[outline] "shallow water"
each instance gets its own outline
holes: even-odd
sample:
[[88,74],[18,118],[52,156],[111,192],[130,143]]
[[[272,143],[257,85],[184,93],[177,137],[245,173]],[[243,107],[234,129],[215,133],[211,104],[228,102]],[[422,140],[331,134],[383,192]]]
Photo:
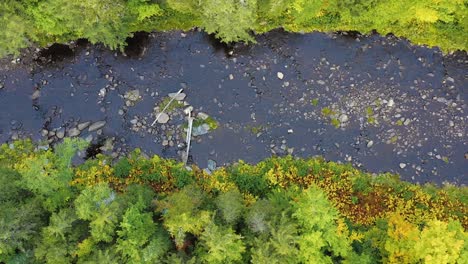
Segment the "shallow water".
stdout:
[[[242,159],[248,162],[256,162],[272,155],[283,155],[289,152],[298,157],[321,155],[330,160],[351,163],[370,172],[397,172],[406,180],[423,183],[429,181],[440,183],[446,181],[466,185],[468,173],[467,107],[468,93],[468,58],[465,52],[444,56],[439,50],[413,46],[404,40],[374,35],[366,37],[316,33],[300,35],[277,31],[258,37],[258,45],[224,47],[205,34],[197,32],[180,32],[141,34],[131,42],[126,55],[80,41],[71,49],[58,45],[50,49],[25,57],[18,63],[3,60],[0,69],[0,83],[5,87],[0,90],[0,142],[6,142],[19,137],[46,139],[53,143],[59,140],[55,134],[60,131],[70,132],[81,122],[108,121],[102,130],[90,132],[86,129],[81,130],[79,136],[101,142],[113,138],[113,149],[107,151],[117,156],[138,146],[148,154],[179,158],[181,149],[176,146],[182,142],[181,127],[185,122],[181,109],[173,113],[168,124],[149,127],[155,116],[153,109],[168,93],[175,92],[182,87],[187,95],[185,101],[194,107],[195,112],[204,112],[219,122],[219,128],[207,134],[194,138],[191,150],[191,160],[205,168],[209,159],[215,160],[219,166]],[[133,90],[139,90],[141,100],[127,107],[125,93]]]

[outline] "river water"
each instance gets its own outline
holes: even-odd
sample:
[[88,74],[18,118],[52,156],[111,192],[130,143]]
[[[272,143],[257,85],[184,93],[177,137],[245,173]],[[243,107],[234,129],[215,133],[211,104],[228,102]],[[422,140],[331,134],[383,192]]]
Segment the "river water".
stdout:
[[[170,94],[183,88],[185,105],[192,105],[194,115],[201,112],[216,120],[218,128],[206,134],[193,137],[189,160],[205,168],[209,159],[221,166],[241,159],[253,163],[274,155],[291,154],[298,157],[322,156],[328,160],[350,163],[372,173],[384,172],[399,173],[403,179],[414,182],[450,182],[464,185],[468,183],[468,142],[467,138],[468,58],[466,52],[444,55],[439,49],[413,46],[406,41],[392,37],[313,33],[309,34],[295,34],[276,31],[258,37],[256,45],[225,47],[201,32],[141,33],[131,40],[125,53],[117,52],[80,40],[71,47],[55,45],[46,50],[26,52],[20,60],[1,60],[0,72],[0,142],[25,137],[48,141],[52,144],[60,141],[64,135],[80,136],[93,142],[95,147],[115,156],[124,155],[128,150],[138,147],[149,155],[155,154],[178,159],[184,150],[185,115],[182,108],[169,111],[169,123],[151,125],[156,115],[154,107]],[[90,123],[96,128],[89,131]]]

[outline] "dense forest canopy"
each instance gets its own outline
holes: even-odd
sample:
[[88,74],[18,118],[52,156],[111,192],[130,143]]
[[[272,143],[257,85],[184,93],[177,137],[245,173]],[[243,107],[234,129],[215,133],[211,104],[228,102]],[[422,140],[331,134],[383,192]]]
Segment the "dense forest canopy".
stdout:
[[467,210],[468,188],[451,186],[438,187],[430,185],[420,186],[401,181],[395,176],[387,174],[372,176],[350,167],[318,159],[270,158],[256,165],[250,165],[240,162],[232,166],[218,169],[210,174],[194,166],[187,169],[183,164],[157,157],[147,158],[138,149],[126,157],[116,161],[100,154],[78,166],[71,166],[76,152],[86,147],[84,140],[67,139],[52,151],[26,140],[0,146],[0,262],[9,263],[246,263],[462,263],[468,259]]
[[170,30],[186,30],[197,27],[214,34],[224,42],[254,42],[254,33],[262,33],[280,27],[292,32],[331,31],[358,31],[362,33],[368,33],[375,30],[381,34],[391,33],[397,36],[406,37],[414,43],[438,46],[445,51],[467,50],[468,28],[468,2],[464,0],[82,0],[78,1],[62,0],[3,0],[0,4],[0,57],[10,54],[18,54],[19,49],[35,45],[45,46],[55,42],[63,43],[84,37],[93,43],[102,43],[111,48],[122,48],[127,38],[137,31]]

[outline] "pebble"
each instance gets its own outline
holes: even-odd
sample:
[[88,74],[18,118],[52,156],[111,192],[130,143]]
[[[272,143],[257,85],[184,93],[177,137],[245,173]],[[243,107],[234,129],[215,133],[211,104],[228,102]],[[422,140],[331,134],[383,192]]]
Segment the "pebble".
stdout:
[[292,134],[294,132],[293,129],[288,129],[287,133],[288,131],[288,134]]
[[161,124],[166,124],[169,120],[170,119],[168,114],[164,113],[159,113],[161,114],[155,115],[158,117],[157,122]]
[[406,167],[406,164],[404,163],[400,163],[399,166],[402,170],[403,169]]
[[100,121],[98,121],[94,123],[89,126],[88,131],[91,132],[98,130],[102,128],[106,125],[107,122],[104,120]]
[[281,72],[277,72],[277,78],[281,80],[284,78],[284,74]]
[[339,118],[339,120],[341,123],[345,123],[346,122],[349,120],[348,116],[346,114],[342,114]]
[[318,80],[317,83],[321,85],[324,85],[326,83],[322,80]]
[[163,140],[162,145],[165,146],[169,145],[169,141],[167,140]]
[[372,140],[367,143],[367,147],[370,148],[373,146],[374,142]]
[[387,104],[388,107],[393,107],[394,105],[394,100],[392,99],[390,99]]
[[106,88],[102,88],[102,90],[101,88],[98,95],[101,97],[105,97],[106,93]]

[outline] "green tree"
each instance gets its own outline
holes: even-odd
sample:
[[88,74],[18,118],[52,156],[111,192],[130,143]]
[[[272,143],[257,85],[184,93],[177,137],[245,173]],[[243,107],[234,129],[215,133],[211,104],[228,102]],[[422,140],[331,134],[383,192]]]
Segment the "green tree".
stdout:
[[29,11],[33,18],[38,34],[38,38],[34,39],[42,44],[50,42],[65,42],[73,39],[82,38],[86,38],[93,43],[101,42],[112,48],[116,48],[122,45],[130,34],[130,29],[128,23],[126,23],[126,12],[124,0],[90,0],[74,1],[52,0],[46,0],[38,2],[37,6],[30,6]]
[[123,210],[122,205],[117,196],[117,193],[106,184],[101,184],[95,186],[89,187],[82,191],[75,201],[76,213],[79,219],[90,221],[89,225],[90,227],[90,233],[93,240],[97,242],[101,241],[106,242],[110,242],[114,239],[116,227],[121,219]]
[[26,14],[24,6],[19,1],[11,0],[5,0],[0,3],[0,23],[3,27],[0,31],[0,58],[10,54],[18,55],[21,48],[25,48],[31,45],[30,39],[34,33],[32,30],[33,24]]
[[261,32],[265,32],[271,30],[280,26],[284,23],[287,18],[289,9],[293,0],[257,0],[258,12],[257,22],[256,29]]
[[300,249],[299,257],[303,262],[310,263],[333,263],[333,258],[345,258],[351,253],[351,243],[347,238],[347,234],[344,234],[337,224],[338,218],[338,213],[331,203],[327,199],[323,191],[317,187],[313,186],[302,192],[291,204],[294,211],[293,216],[298,223],[300,235],[297,241]]
[[0,262],[11,263],[15,259],[22,259],[28,255],[38,239],[38,234],[40,233],[40,229],[47,224],[42,219],[44,213],[39,202],[35,200],[28,200],[30,201],[17,203],[12,201],[0,202]]
[[227,223],[231,225],[235,224],[239,220],[242,215],[245,208],[243,198],[240,192],[236,189],[230,190],[224,193],[221,193],[216,199],[216,203],[221,213],[223,220]]
[[241,236],[235,233],[231,228],[227,228],[210,223],[206,227],[200,237],[200,242],[198,251],[198,257],[203,260],[203,263],[217,264],[228,263],[241,263],[242,255],[246,249]]
[[190,233],[194,235],[200,235],[204,228],[211,220],[211,214],[209,211],[201,209],[205,199],[205,194],[195,186],[189,186],[177,192],[171,194],[157,205],[158,211],[162,213],[163,224],[172,236],[174,237],[177,248],[183,248],[185,241],[186,233]]
[[254,39],[250,33],[256,21],[256,0],[224,0],[226,1],[218,0],[203,0],[202,17],[202,27],[209,33],[213,33],[224,42],[237,42],[241,41],[250,42],[254,42]]
[[49,226],[42,228],[41,239],[37,245],[35,252],[37,258],[47,263],[72,263],[73,259],[74,246],[77,242],[80,235],[81,237],[83,229],[78,228],[75,224],[78,219],[73,209],[69,208],[60,210],[58,213],[53,213],[49,221]]
[[117,231],[118,237],[116,245],[117,251],[121,253],[125,263],[153,263],[160,262],[170,247],[169,240],[160,229],[153,221],[153,214],[141,212],[141,210],[137,206],[133,206],[127,209],[120,224],[121,229]]
[[79,140],[65,139],[63,143],[57,146],[55,152],[50,150],[37,152],[33,155],[22,160],[15,166],[22,177],[20,184],[25,189],[40,197],[43,202],[45,208],[52,212],[65,205],[75,194],[74,190],[70,188],[69,183],[73,176],[73,170],[71,167],[71,161],[77,151],[85,148],[87,144],[84,140]]
[[299,263],[299,250],[297,242],[299,239],[297,225],[288,217],[283,213],[277,225],[273,226],[270,225],[270,233],[267,240],[258,237],[254,240],[252,252],[252,263],[273,264],[278,263]]
[[256,233],[265,233],[269,232],[269,222],[272,216],[273,212],[273,208],[270,202],[267,200],[262,199],[255,202],[249,209],[246,214],[245,221],[250,230]]

